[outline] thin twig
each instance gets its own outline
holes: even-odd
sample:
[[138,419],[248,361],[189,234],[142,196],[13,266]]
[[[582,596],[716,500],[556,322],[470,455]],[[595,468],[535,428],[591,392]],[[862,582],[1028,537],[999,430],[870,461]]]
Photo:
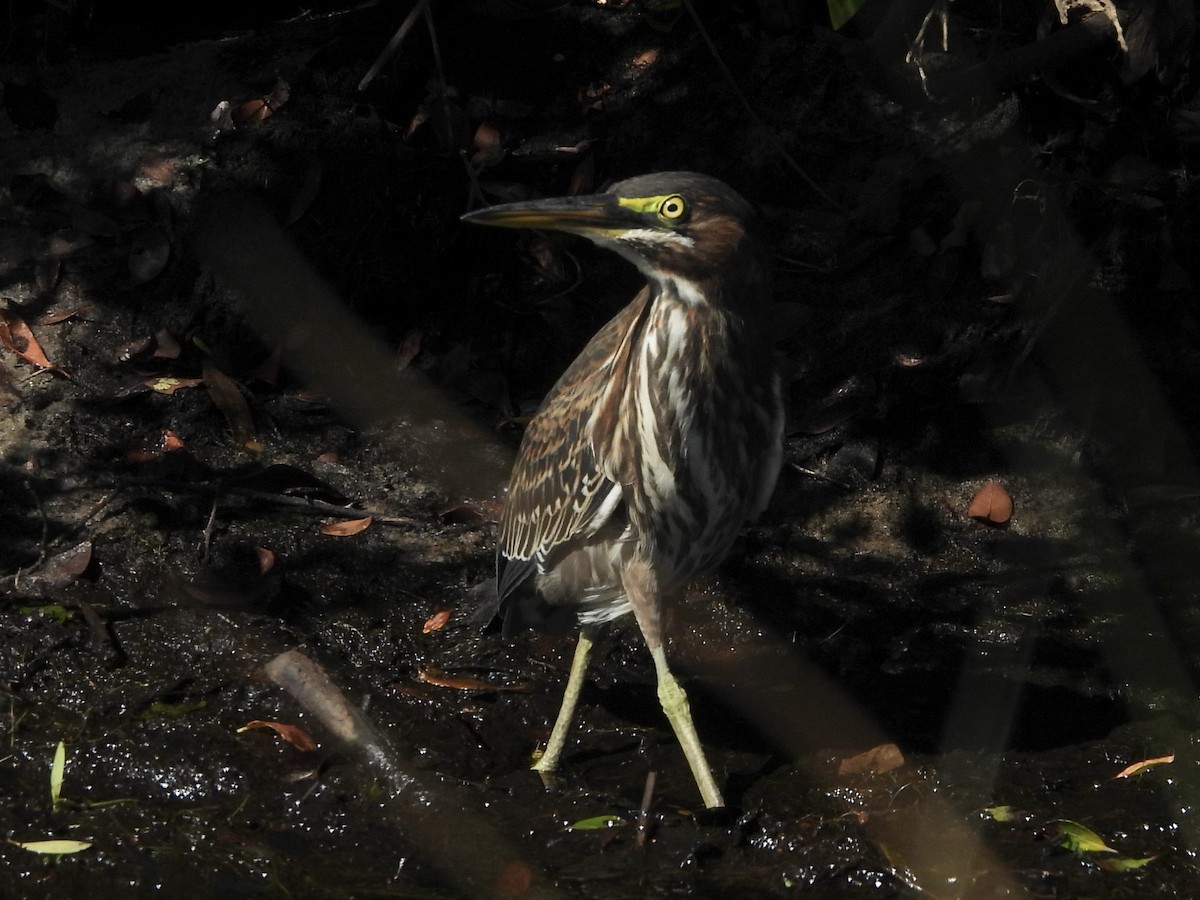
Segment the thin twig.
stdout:
[[454,150],[455,142],[452,114],[448,96],[448,88],[441,55],[433,20],[431,6],[426,2],[424,13],[432,48],[438,80],[440,97],[443,109],[443,116],[446,133],[447,149]]
[[637,848],[644,848],[649,838],[649,813],[655,789],[657,773],[653,769],[647,773],[638,819],[638,829],[636,842]]
[[212,536],[214,530],[216,517],[220,496],[219,488],[213,497],[209,516],[203,534],[203,552],[200,565],[202,569],[207,567],[210,556]]
[[418,2],[406,17],[394,35],[358,85],[358,92],[366,89],[399,48],[425,7],[429,5],[429,0],[418,0]]
[[113,491],[104,497],[79,521],[53,539],[48,541],[48,521],[35,494],[42,520],[41,554],[35,562],[25,567],[18,568],[14,574],[0,574],[0,583],[12,580],[14,589],[18,588],[21,576],[33,573],[45,563],[51,549],[61,546],[81,533],[87,526],[90,520],[105,508],[117,495],[118,491]]
[[766,133],[777,151],[793,171],[821,198],[839,212],[846,213],[846,209],[820,186],[816,182],[798,163],[788,151],[779,137],[756,112],[738,85],[732,73],[725,63],[695,10],[691,0],[683,0],[683,4],[692,18],[701,37],[743,108],[757,126]]
[[[339,518],[352,519],[372,518],[375,523],[404,527],[417,527],[421,524],[414,518],[376,515],[366,510],[339,505],[325,501],[302,497],[277,494],[233,485],[221,485],[218,492],[291,508],[300,508]],[[206,493],[214,488],[211,483],[188,484],[187,482],[147,481],[124,482],[123,486],[129,488],[136,487],[166,490],[175,493]]]

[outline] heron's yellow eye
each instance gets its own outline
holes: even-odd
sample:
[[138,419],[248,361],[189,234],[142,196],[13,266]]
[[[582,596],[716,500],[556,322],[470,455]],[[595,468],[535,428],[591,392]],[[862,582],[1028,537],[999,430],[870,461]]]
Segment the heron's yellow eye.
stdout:
[[668,220],[676,220],[682,217],[686,210],[686,205],[682,196],[678,195],[671,195],[663,200],[659,207],[658,212],[661,217]]

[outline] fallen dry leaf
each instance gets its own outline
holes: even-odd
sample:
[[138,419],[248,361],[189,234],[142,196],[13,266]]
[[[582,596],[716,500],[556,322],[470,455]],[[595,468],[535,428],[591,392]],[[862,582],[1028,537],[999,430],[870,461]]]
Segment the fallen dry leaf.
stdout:
[[880,774],[890,771],[903,765],[905,761],[902,753],[897,745],[893,743],[887,743],[876,746],[854,756],[840,760],[838,767],[838,775],[870,773]]
[[435,613],[426,620],[422,629],[422,634],[427,634],[445,627],[451,616],[452,610],[447,609]]
[[968,507],[967,513],[969,517],[992,525],[1001,525],[1009,521],[1013,513],[1013,500],[1005,488],[997,482],[989,481],[981,487],[972,499]]
[[152,355],[157,358],[176,359],[181,355],[181,348],[178,342],[174,337],[167,329],[163,328],[154,334],[155,344],[155,348]]
[[151,350],[154,344],[152,336],[142,336],[124,343],[116,348],[115,357],[119,362],[129,362]]
[[37,320],[36,324],[41,325],[54,325],[70,319],[76,316],[82,315],[95,309],[94,305],[86,304],[69,310],[56,311],[48,313],[42,316]]
[[47,560],[41,573],[53,584],[65,584],[82,574],[87,568],[90,563],[92,555],[92,541],[84,541],[72,548],[54,555]]
[[496,896],[508,900],[525,896],[531,889],[533,881],[532,870],[526,865],[519,862],[510,862],[501,871],[496,881],[495,888]]
[[74,547],[56,554],[47,559],[39,570],[21,579],[21,584],[26,591],[35,590],[41,591],[51,587],[60,587],[70,583],[80,576],[87,569],[92,557],[92,541],[84,541]]
[[196,387],[205,383],[203,378],[182,378],[165,376],[148,379],[143,382],[151,390],[161,394],[170,395],[181,389]]
[[182,438],[169,429],[163,429],[157,446],[153,448],[138,448],[127,450],[124,455],[124,459],[128,462],[136,464],[151,462],[162,458],[164,454],[184,450],[186,446]]
[[46,356],[31,330],[24,320],[12,313],[5,310],[0,310],[0,344],[32,364],[45,369],[57,369]]
[[523,692],[527,690],[526,685],[507,685],[494,683],[470,676],[458,675],[447,675],[436,669],[419,669],[416,674],[417,680],[427,684],[464,691],[507,692]]
[[259,124],[264,121],[285,104],[290,97],[290,85],[280,77],[270,93],[241,103],[231,114],[234,125],[240,128]]
[[366,516],[361,518],[337,521],[325,525],[320,529],[321,533],[332,536],[352,536],[366,530],[373,522],[373,516]]
[[256,553],[258,559],[260,575],[265,575],[273,568],[276,562],[276,554],[268,548],[260,547],[255,547]]
[[282,738],[297,749],[303,752],[308,752],[316,749],[315,741],[310,737],[306,731],[298,726],[279,722],[263,720],[253,720],[236,730],[238,734],[254,729],[266,729],[273,730]]
[[203,366],[202,373],[204,382],[214,403],[225,416],[236,444],[252,452],[262,451],[262,444],[256,439],[253,419],[247,403],[236,383],[221,371],[211,366]]
[[641,52],[633,58],[632,63],[635,67],[642,68],[652,65],[657,61],[659,55],[659,51],[656,47]]
[[1156,766],[1160,765],[1173,763],[1175,760],[1175,754],[1139,761],[1128,766],[1114,776],[1114,780],[1125,778],[1147,771]]
[[273,113],[265,98],[260,97],[245,101],[232,111],[232,119],[237,128],[243,128],[261,123]]
[[473,143],[475,150],[471,157],[471,163],[480,168],[496,165],[505,157],[500,131],[487,123],[481,123],[476,129],[473,139]]

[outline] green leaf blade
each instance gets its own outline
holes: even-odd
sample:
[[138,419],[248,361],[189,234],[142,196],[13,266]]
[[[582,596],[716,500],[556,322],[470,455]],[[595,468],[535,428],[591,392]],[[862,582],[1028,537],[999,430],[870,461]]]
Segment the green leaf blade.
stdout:
[[61,792],[65,771],[65,743],[60,740],[57,745],[52,763],[50,778],[50,792],[53,809],[57,810],[61,800]]
[[832,29],[836,31],[841,29],[865,4],[867,0],[826,0]]
[[625,824],[625,820],[618,816],[609,814],[592,817],[578,821],[566,827],[568,831],[582,831],[597,830],[615,827]]

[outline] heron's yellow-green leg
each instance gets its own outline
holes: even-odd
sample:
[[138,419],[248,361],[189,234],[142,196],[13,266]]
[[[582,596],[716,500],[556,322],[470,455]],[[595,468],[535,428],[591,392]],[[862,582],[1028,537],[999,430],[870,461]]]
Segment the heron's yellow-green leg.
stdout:
[[557,767],[574,715],[582,689],[589,656],[593,643],[586,629],[580,632],[574,654],[567,684],[561,706],[546,747],[540,755],[536,755],[532,769],[544,775],[554,772]]

